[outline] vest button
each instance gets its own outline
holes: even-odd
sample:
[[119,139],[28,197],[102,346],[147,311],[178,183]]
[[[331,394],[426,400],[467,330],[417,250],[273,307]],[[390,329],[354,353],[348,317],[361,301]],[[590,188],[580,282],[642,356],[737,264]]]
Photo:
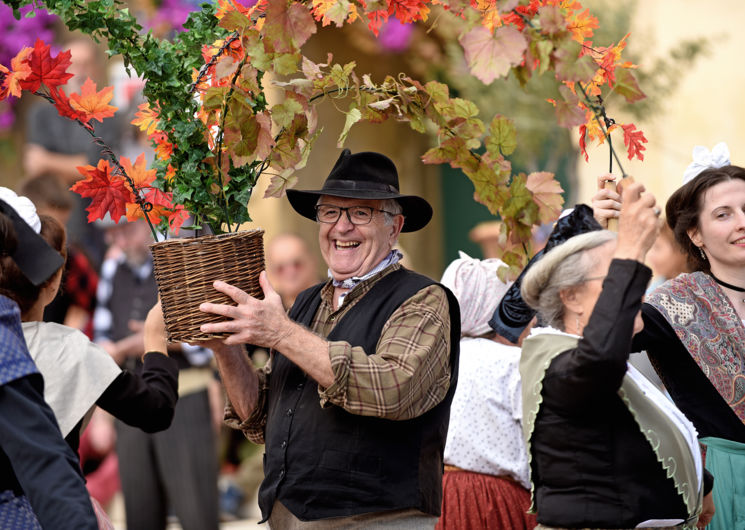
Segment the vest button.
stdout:
[[303,384],[302,382],[298,384],[297,387],[298,390],[302,390],[304,386],[304,382]]
[[284,477],[285,473],[285,470],[283,466],[280,470],[279,475],[279,477],[280,479]]
[[290,407],[286,412],[286,415],[289,417],[293,415],[293,411]]
[[284,449],[287,447],[287,441],[285,440],[286,441],[282,441],[280,445],[281,448]]

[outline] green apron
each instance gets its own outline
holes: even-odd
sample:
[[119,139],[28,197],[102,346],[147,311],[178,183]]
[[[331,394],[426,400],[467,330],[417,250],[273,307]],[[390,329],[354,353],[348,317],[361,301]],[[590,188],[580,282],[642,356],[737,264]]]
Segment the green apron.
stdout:
[[706,529],[711,530],[745,530],[745,444],[716,437],[700,438],[701,443],[707,446],[706,459],[706,469],[710,471],[714,477],[713,498],[716,509],[714,517]]

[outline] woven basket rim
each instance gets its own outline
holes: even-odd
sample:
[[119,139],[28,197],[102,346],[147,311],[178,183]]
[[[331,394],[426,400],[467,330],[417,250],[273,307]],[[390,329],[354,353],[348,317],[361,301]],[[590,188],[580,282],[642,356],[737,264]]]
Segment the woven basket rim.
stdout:
[[215,241],[221,241],[235,237],[256,236],[264,235],[265,230],[261,228],[252,229],[220,234],[208,234],[200,236],[180,237],[175,237],[149,244],[149,248],[161,248],[168,245],[186,245],[194,243],[202,244],[206,242]]

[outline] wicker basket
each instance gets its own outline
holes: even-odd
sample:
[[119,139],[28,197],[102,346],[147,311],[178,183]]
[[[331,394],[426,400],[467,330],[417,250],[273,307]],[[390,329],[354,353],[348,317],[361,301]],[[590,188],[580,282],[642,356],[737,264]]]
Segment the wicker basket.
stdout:
[[224,317],[200,311],[199,306],[202,302],[236,305],[228,296],[214,289],[213,282],[219,279],[240,289],[257,298],[263,298],[263,292],[259,284],[259,273],[264,269],[263,230],[258,229],[242,232],[183,239],[174,239],[152,244],[151,249],[154,265],[154,274],[158,285],[169,342],[199,342],[217,338],[226,338],[228,334],[206,334],[199,330],[202,324],[225,321]]

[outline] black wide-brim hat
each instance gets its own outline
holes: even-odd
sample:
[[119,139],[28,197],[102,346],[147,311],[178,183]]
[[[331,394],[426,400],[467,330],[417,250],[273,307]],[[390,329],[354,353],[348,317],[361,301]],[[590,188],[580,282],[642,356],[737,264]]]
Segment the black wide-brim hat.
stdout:
[[290,203],[297,212],[305,217],[315,221],[316,217],[315,207],[320,196],[325,195],[338,197],[377,200],[394,199],[400,203],[405,220],[401,232],[413,232],[419,230],[428,224],[433,214],[432,208],[426,200],[417,196],[400,194],[397,171],[393,162],[386,156],[373,152],[362,152],[354,154],[348,149],[344,149],[320,190],[287,190],[287,195]]

